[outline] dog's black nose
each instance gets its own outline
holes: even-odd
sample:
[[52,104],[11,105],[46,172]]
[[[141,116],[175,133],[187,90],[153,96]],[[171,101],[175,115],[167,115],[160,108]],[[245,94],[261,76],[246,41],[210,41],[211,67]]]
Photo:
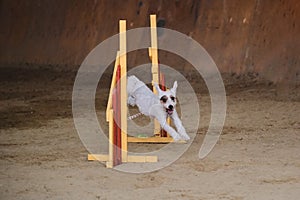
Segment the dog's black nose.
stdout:
[[171,111],[173,109],[173,105],[169,105],[168,107]]

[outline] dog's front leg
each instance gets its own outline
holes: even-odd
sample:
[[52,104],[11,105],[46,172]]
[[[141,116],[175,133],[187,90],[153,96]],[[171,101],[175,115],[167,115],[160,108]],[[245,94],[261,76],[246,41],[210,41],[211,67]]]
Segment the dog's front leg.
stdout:
[[184,140],[190,140],[190,138],[186,132],[185,128],[184,128],[180,119],[176,111],[177,110],[174,110],[172,115],[170,116],[173,121],[173,122],[176,127],[177,131]]
[[169,133],[174,140],[175,141],[177,141],[181,139],[180,135],[168,124],[166,119],[163,120],[163,119],[159,120],[158,120],[162,128],[168,133]]
[[177,141],[181,139],[180,135],[176,132],[176,130],[171,127],[167,122],[166,117],[167,119],[167,114],[165,112],[161,111],[161,108],[157,109],[150,110],[152,111],[151,114],[153,117],[157,119],[161,126],[166,132],[170,134],[174,141]]

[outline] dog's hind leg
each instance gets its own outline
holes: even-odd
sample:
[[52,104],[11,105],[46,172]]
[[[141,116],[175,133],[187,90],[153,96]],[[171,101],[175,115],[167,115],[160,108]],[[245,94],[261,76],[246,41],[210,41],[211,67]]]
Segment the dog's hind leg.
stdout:
[[132,105],[130,106],[135,106],[136,105],[136,101],[134,97],[130,95],[128,97],[127,104]]
[[190,140],[190,138],[186,132],[185,128],[184,128],[180,119],[175,109],[172,115],[171,114],[171,119],[172,119],[175,126],[177,130],[177,131],[184,140]]

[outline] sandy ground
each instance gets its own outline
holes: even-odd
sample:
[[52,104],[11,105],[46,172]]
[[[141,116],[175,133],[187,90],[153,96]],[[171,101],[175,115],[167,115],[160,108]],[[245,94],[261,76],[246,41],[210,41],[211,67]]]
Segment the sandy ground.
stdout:
[[[87,152],[80,140],[74,127],[71,111],[71,95],[75,72],[67,71],[56,71],[44,68],[32,70],[2,68],[0,75],[0,135],[1,139],[0,146],[0,199],[151,199],[226,199],[239,200],[250,199],[297,200],[300,195],[300,111],[299,88],[293,88],[285,99],[279,94],[275,86],[269,83],[258,81],[257,77],[224,76],[227,93],[228,108],[226,121],[223,133],[213,151],[203,160],[198,160],[198,152],[208,126],[208,120],[210,116],[210,100],[207,93],[199,93],[199,97],[202,114],[200,126],[195,139],[190,147],[181,158],[168,167],[151,173],[139,174],[129,174],[110,169],[106,169],[102,163],[87,161]],[[97,100],[100,111],[105,106],[107,96],[101,96]],[[150,145],[137,145],[136,148],[147,149]]]

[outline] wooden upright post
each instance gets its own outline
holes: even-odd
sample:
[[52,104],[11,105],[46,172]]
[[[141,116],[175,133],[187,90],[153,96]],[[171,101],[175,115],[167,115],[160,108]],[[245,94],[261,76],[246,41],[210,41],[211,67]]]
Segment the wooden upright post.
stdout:
[[126,48],[126,20],[120,20],[119,25],[119,34],[120,54],[121,75],[121,127],[121,135],[122,141],[121,139],[122,151],[122,162],[127,162],[127,111],[127,79],[126,75],[127,71],[127,67]]
[[[154,94],[157,94],[157,92],[154,86],[154,83],[159,84],[159,74],[158,57],[158,53],[157,36],[156,19],[156,15],[150,15],[151,36],[151,46],[149,49],[149,54],[152,61],[152,80],[153,90]],[[159,134],[160,136],[160,125],[159,123],[155,118],[154,123],[154,135],[158,136]]]
[[[151,51],[152,69],[152,84],[157,83],[157,84],[159,83],[159,79],[158,62],[158,53],[157,36],[156,19],[156,15],[152,15],[150,16],[151,34]],[[155,93],[157,92],[155,89],[155,87],[153,87]]]

